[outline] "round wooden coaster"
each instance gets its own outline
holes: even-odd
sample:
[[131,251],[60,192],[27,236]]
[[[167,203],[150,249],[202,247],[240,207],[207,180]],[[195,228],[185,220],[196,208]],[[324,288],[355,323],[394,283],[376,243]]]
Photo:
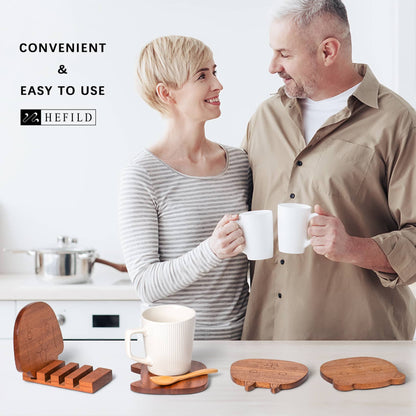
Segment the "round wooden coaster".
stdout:
[[[138,393],[165,395],[174,395],[198,393],[206,389],[208,385],[208,375],[204,375],[185,380],[180,381],[174,384],[166,386],[160,386],[153,383],[149,378],[155,375],[148,371],[147,366],[139,363],[131,364],[131,371],[135,373],[141,374],[141,380],[131,383],[131,390]],[[190,372],[206,368],[206,367],[203,363],[196,361],[192,361]]]
[[247,359],[233,362],[230,371],[232,379],[236,384],[244,386],[246,391],[250,391],[257,387],[262,388],[270,388],[272,393],[276,393],[280,390],[292,389],[298,386],[304,382],[308,375],[308,368],[302,364],[295,362],[278,360],[262,359]]
[[352,357],[330,361],[323,364],[320,369],[321,376],[327,381],[333,384],[334,388],[341,391],[350,391],[356,389],[371,389],[402,384],[405,382],[405,375],[399,372],[393,364],[385,360],[373,357]]

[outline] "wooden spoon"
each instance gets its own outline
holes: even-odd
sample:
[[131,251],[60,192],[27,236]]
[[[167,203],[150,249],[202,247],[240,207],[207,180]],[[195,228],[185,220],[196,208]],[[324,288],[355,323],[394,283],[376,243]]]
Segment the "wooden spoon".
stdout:
[[175,383],[179,381],[211,373],[219,372],[217,371],[219,370],[211,368],[209,369],[206,368],[178,376],[156,376],[150,377],[150,380],[154,383],[163,386],[170,385]]

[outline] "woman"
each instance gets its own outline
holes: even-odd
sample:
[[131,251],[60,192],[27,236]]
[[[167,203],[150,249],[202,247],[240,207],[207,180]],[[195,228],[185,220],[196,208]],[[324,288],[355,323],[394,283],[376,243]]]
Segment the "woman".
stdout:
[[140,299],[152,305],[172,303],[185,305],[197,310],[195,339],[240,339],[248,295],[247,275],[248,261],[242,253],[244,237],[237,223],[237,213],[248,210],[249,190],[251,174],[247,158],[243,151],[208,140],[205,135],[205,122],[220,116],[219,94],[223,87],[216,77],[216,69],[211,50],[200,41],[189,37],[169,36],[156,39],[145,46],[139,58],[138,73],[140,91],[143,99],[166,118],[167,128],[163,136],[153,145],[136,156],[123,172],[121,183],[120,212],[120,229],[122,246],[128,271]]

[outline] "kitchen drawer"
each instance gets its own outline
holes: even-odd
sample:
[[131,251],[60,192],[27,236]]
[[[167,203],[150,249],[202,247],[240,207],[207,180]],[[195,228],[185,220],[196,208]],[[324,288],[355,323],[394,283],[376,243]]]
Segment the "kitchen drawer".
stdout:
[[[51,307],[57,316],[61,329],[62,335],[64,340],[77,339],[87,339],[91,340],[106,339],[124,339],[125,331],[127,329],[140,327],[141,321],[141,303],[139,300],[135,301],[66,301],[51,301],[46,301]],[[17,301],[17,311],[32,301]]]
[[12,299],[11,301],[4,300],[0,302],[0,317],[1,315],[0,324],[0,339],[12,339],[13,337],[14,326],[15,318],[15,303]]

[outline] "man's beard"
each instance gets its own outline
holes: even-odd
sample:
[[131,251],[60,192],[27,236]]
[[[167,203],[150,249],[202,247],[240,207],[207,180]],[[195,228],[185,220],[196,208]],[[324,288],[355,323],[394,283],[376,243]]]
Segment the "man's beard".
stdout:
[[314,87],[315,83],[313,81],[308,85],[298,85],[295,80],[286,73],[282,72],[278,75],[283,79],[291,79],[290,85],[284,84],[284,90],[286,94],[289,98],[298,98],[300,99],[309,98],[313,93],[315,89]]
[[286,94],[289,98],[296,98],[303,99],[308,97],[307,93],[305,92],[304,88],[297,86],[297,85],[294,87],[293,88],[286,85],[284,85],[284,90]]

